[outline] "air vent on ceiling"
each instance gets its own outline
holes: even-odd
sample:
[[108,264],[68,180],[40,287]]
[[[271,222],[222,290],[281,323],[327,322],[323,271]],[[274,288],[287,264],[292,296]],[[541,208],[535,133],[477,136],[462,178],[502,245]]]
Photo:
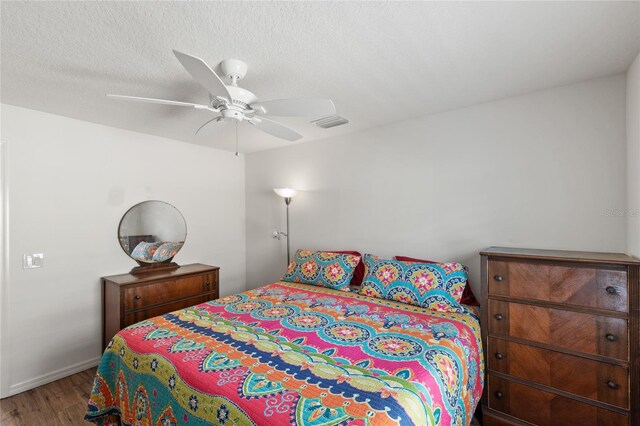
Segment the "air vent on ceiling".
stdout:
[[316,120],[310,122],[319,127],[326,129],[342,125],[349,123],[349,120],[339,115],[335,115]]

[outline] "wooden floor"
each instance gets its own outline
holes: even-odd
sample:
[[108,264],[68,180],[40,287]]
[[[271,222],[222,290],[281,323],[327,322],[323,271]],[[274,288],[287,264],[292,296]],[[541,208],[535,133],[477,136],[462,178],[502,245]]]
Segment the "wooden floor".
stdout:
[[40,387],[22,393],[11,397],[0,400],[0,425],[8,426],[69,425],[90,425],[83,420],[96,369],[92,368]]

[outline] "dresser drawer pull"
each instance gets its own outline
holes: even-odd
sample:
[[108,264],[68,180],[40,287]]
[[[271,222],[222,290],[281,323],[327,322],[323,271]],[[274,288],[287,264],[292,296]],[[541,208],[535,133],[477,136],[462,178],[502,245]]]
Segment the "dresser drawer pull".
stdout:
[[496,314],[494,317],[495,319],[499,321],[503,319],[503,315],[501,314]]
[[497,399],[501,399],[503,397],[503,393],[501,391],[497,391],[496,390],[495,395]]
[[607,286],[609,287],[606,287],[606,292],[609,294],[614,295],[618,293],[616,288],[611,286]]
[[210,282],[207,280],[205,284],[208,289],[210,285]]
[[607,385],[610,389],[617,389],[618,387],[618,386],[615,382],[611,381],[609,381],[608,380]]
[[494,278],[494,280],[499,282],[502,281],[503,281],[503,277],[500,275],[495,275]]
[[499,360],[502,360],[504,357],[505,356],[501,353],[495,353],[495,357]]
[[141,298],[141,296],[137,295],[135,295],[134,298],[136,300],[140,300]]
[[611,334],[607,334],[606,337],[607,340],[611,342],[613,342],[617,340],[617,337],[616,336]]

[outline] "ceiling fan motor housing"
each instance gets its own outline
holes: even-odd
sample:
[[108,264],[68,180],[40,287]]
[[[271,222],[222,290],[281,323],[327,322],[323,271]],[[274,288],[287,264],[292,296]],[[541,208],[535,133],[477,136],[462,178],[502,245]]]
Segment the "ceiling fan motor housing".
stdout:
[[257,97],[251,92],[247,90],[237,86],[227,86],[229,93],[233,99],[233,103],[238,104],[246,109],[250,109],[249,105],[257,101]]
[[232,98],[229,103],[217,97],[210,95],[211,106],[220,110],[220,113],[224,119],[232,119],[238,121],[242,121],[246,112],[252,108],[249,105],[257,101],[257,97],[252,92],[237,86],[226,86]]

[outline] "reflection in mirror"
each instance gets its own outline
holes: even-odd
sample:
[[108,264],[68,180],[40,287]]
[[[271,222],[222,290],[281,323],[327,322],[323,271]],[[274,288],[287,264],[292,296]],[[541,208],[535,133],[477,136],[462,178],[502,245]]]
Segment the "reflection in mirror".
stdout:
[[124,251],[142,267],[176,265],[169,263],[181,248],[186,238],[186,224],[183,216],[175,207],[163,201],[152,200],[140,203],[127,210],[120,223],[118,233],[119,242]]

